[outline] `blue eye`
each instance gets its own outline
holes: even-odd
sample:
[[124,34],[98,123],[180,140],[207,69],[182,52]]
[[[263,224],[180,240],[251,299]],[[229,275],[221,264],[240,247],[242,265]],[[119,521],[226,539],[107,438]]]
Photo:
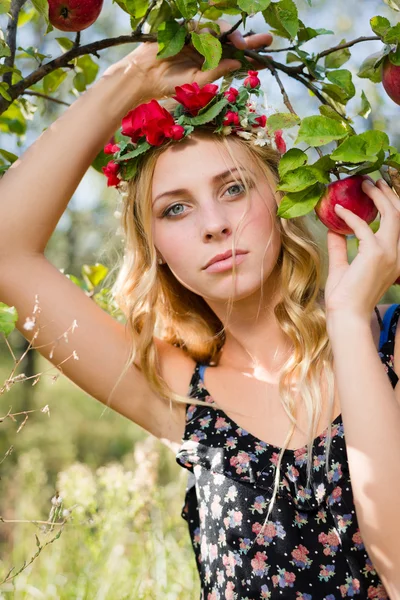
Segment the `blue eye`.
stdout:
[[[185,206],[181,203],[175,203],[166,209],[161,215],[162,219],[163,217],[170,218],[174,218],[175,216],[179,216],[184,213],[181,212],[179,213],[171,213],[171,212],[175,207],[180,206]],[[235,196],[239,195],[245,191],[245,189],[244,184],[240,183],[236,183],[229,186],[226,191],[230,190],[233,188],[241,188],[241,192],[236,193],[232,195]],[[228,195],[231,196],[231,194]]]

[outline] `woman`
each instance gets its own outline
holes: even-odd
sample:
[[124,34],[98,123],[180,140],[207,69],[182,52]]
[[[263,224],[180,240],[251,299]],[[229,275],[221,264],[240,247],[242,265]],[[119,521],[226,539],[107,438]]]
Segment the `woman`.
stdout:
[[[387,496],[384,517],[379,486],[390,473],[379,446],[385,440],[387,453],[399,457],[399,404],[392,390],[398,380],[392,364],[398,307],[379,306],[386,328],[380,335],[373,307],[400,273],[397,254],[400,220],[400,200],[382,180],[375,186],[362,185],[382,215],[381,230],[375,236],[366,224],[348,211],[340,214],[360,239],[360,252],[350,267],[347,262],[345,237],[328,231],[329,276],[322,294],[320,254],[303,218],[284,220],[275,215],[281,198],[276,189],[280,151],[272,143],[256,145],[250,136],[216,133],[210,122],[195,128],[184,140],[175,120],[174,140],[156,141],[146,153],[134,177],[119,178],[112,162],[105,174],[125,191],[123,221],[126,243],[125,258],[113,291],[128,320],[126,327],[111,318],[45,259],[44,249],[75,188],[98,152],[122,122],[126,132],[143,134],[131,111],[162,98],[169,98],[182,86],[196,82],[202,86],[240,67],[237,60],[225,59],[212,71],[201,72],[202,59],[190,45],[170,59],[157,60],[157,44],[146,42],[110,68],[11,167],[0,182],[0,300],[18,309],[18,328],[35,347],[87,393],[132,420],[173,448],[179,464],[191,471],[183,515],[187,519],[199,570],[204,600],[270,598],[332,600],[356,595],[360,598],[385,598],[400,593],[396,567],[395,484]],[[269,33],[242,38],[236,30],[229,38],[237,47],[257,48],[272,43]],[[62,336],[72,328],[69,346]],[[375,483],[366,490],[369,472]],[[220,21],[223,32],[230,26]]]

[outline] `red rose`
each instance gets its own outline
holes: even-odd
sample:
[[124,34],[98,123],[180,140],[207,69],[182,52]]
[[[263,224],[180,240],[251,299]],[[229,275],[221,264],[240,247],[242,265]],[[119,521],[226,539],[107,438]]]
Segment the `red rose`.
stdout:
[[106,166],[102,167],[102,170],[108,179],[107,186],[117,186],[120,182],[121,180],[117,177],[117,173],[118,173],[120,168],[119,164],[111,160]]
[[145,136],[148,143],[154,146],[160,146],[166,138],[171,138],[171,128],[175,126],[173,116],[154,99],[149,102],[140,105],[128,113],[122,120],[122,134],[130,137],[135,144],[141,136]]
[[255,71],[249,70],[248,73],[249,76],[244,80],[243,85],[244,86],[248,88],[255,88],[260,85],[260,81],[258,77],[258,71]]
[[236,125],[240,125],[240,121],[238,113],[231,111],[227,111],[223,121],[223,125],[228,126],[232,124]]
[[108,143],[104,148],[104,153],[107,154],[113,154],[119,151],[120,149],[120,147],[116,144]]
[[175,87],[176,95],[172,97],[186,108],[192,116],[196,116],[201,108],[205,107],[215,96],[219,88],[214,84],[207,84],[200,88],[196,81],[192,84],[183,84],[185,85]]
[[239,93],[238,90],[232,87],[230,87],[229,90],[228,90],[224,92],[224,96],[227,98],[230,103],[234,103]]
[[286,152],[286,144],[282,136],[282,130],[277,130],[274,135],[277,148],[280,153],[283,154]]
[[[267,119],[266,115],[263,115],[256,117],[255,120],[258,124],[258,126],[263,127],[265,127],[267,120]],[[256,124],[255,126],[257,126]]]

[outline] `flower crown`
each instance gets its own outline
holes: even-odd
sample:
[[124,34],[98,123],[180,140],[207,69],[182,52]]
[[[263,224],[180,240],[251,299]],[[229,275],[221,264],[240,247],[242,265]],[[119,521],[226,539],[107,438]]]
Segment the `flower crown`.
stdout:
[[255,145],[263,146],[269,142],[282,154],[286,152],[286,145],[282,135],[282,130],[275,131],[271,138],[266,127],[267,115],[256,113],[256,103],[248,100],[251,94],[258,96],[262,94],[258,72],[249,70],[248,75],[238,90],[231,86],[226,92],[218,91],[218,86],[214,84],[207,84],[200,88],[196,82],[175,87],[176,95],[172,98],[179,103],[173,115],[169,112],[154,99],[147,103],[140,104],[128,113],[122,120],[121,132],[119,136],[119,144],[112,139],[104,148],[104,153],[114,155],[107,165],[101,168],[108,180],[106,185],[118,187],[121,181],[128,181],[136,176],[140,160],[147,151],[171,141],[179,141],[190,135],[195,127],[210,123],[215,125],[214,133],[226,135],[233,133],[248,140],[252,140]]

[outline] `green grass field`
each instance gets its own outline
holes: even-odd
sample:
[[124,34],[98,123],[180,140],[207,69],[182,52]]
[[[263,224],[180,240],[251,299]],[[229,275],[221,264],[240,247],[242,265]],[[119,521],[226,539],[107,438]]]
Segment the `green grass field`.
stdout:
[[[0,519],[0,581],[4,580],[12,567],[11,576],[36,557],[15,577],[0,585],[0,599],[121,600],[190,600],[199,598],[200,589],[197,572],[186,523],[180,515],[184,497],[187,474],[176,462],[172,451],[142,429],[88,396],[63,376],[53,383],[51,376],[58,371],[39,355],[36,372],[49,370],[50,375],[43,377],[30,391],[28,382],[15,384],[1,396],[0,418],[11,412],[33,410],[21,431],[16,432],[25,417],[7,418],[0,422],[0,460],[1,464]],[[7,349],[3,348],[0,358],[0,388],[9,374],[13,363]],[[53,525],[13,522],[27,521],[61,522],[66,519],[60,535],[60,525]],[[40,412],[47,405],[50,412]],[[2,459],[12,446],[11,454]]]

